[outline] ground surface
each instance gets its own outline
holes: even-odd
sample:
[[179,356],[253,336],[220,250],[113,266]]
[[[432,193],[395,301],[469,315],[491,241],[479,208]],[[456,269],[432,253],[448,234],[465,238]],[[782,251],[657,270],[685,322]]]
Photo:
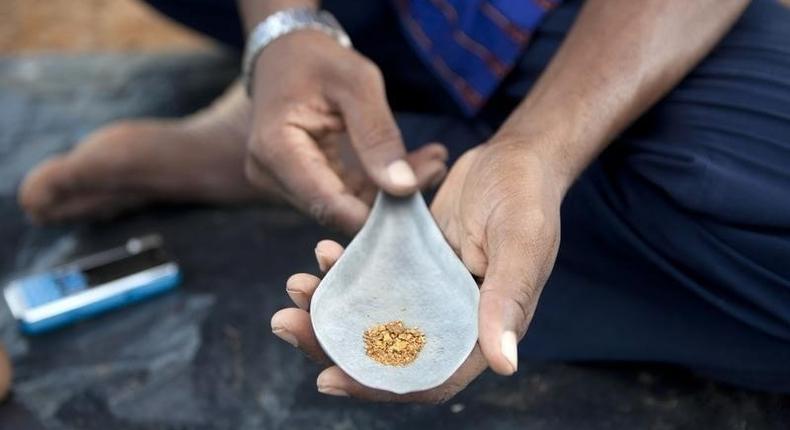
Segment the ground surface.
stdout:
[[[167,57],[157,56],[0,59],[0,281],[81,253],[121,243],[128,237],[154,231],[161,232],[187,275],[181,290],[175,293],[39,338],[20,338],[5,308],[0,306],[0,335],[13,355],[17,371],[13,397],[0,407],[0,429],[269,429],[288,428],[379,429],[458,428],[535,429],[787,429],[790,422],[790,400],[784,397],[753,393],[716,385],[679,371],[652,368],[523,363],[517,376],[508,379],[486,374],[451,402],[441,406],[379,405],[322,396],[315,391],[317,368],[269,332],[268,320],[273,311],[288,302],[282,288],[288,273],[313,270],[312,245],[327,233],[304,218],[286,209],[177,207],[144,211],[112,222],[43,229],[30,226],[15,205],[15,188],[25,171],[44,156],[63,150],[101,123],[124,116],[180,115],[210,100],[235,74],[234,61],[215,54]],[[403,116],[406,138],[424,140],[426,133],[449,133],[440,122]]]

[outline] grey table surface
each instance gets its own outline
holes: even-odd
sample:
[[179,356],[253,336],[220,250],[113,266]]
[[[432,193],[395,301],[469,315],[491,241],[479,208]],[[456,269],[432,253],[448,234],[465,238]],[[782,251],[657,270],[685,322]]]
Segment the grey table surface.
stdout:
[[[59,57],[55,56],[0,58],[0,281],[88,252],[120,244],[128,237],[154,231],[161,233],[184,269],[185,279],[179,291],[43,336],[29,339],[19,335],[6,307],[0,307],[0,336],[12,355],[16,369],[12,398],[0,406],[0,429],[265,429],[288,428],[376,429],[414,428],[577,429],[697,429],[790,429],[790,399],[784,396],[756,393],[714,384],[679,370],[655,367],[545,363],[523,363],[517,376],[508,379],[487,373],[449,403],[437,406],[376,404],[321,396],[314,388],[319,369],[270,333],[269,316],[287,302],[283,283],[291,272],[316,270],[311,254],[315,242],[329,233],[288,209],[259,207],[227,208],[188,206],[151,208],[108,222],[44,228],[30,226],[16,205],[16,188],[24,173],[40,159],[67,149],[92,129],[119,117],[178,116],[206,104],[236,75],[235,59],[216,53],[161,55]],[[401,115],[406,138],[420,139],[446,129],[442,119]]]

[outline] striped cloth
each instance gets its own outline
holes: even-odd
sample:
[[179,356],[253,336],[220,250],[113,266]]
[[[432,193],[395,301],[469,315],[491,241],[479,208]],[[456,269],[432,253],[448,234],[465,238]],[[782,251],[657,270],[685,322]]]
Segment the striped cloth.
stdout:
[[529,41],[532,32],[547,12],[562,0],[393,0],[398,8],[401,21],[406,33],[422,59],[436,74],[467,116],[474,116],[493,93],[517,61]]

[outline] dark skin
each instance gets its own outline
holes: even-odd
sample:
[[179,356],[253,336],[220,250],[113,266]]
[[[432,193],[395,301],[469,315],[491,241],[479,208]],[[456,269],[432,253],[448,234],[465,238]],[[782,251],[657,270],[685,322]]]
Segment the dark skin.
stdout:
[[[440,182],[446,173],[444,148],[436,143],[407,154],[385,97],[382,75],[376,66],[354,50],[346,49],[321,32],[305,30],[286,35],[265,48],[256,65],[254,97],[249,102],[239,89],[231,89],[215,106],[182,121],[139,121],[113,125],[97,132],[70,153],[44,162],[29,174],[20,190],[20,201],[33,220],[48,222],[106,215],[150,202],[181,200],[223,203],[242,201],[285,200],[324,223],[353,234],[365,220],[375,187],[400,196]],[[588,0],[565,42],[528,96],[490,140],[468,151],[450,170],[431,208],[445,236],[471,272],[482,279],[478,345],[467,361],[446,384],[429,391],[400,396],[363,387],[331,364],[318,378],[318,390],[327,394],[354,396],[373,400],[435,402],[451,398],[487,367],[505,376],[517,371],[517,341],[525,334],[543,286],[552,269],[560,238],[559,205],[578,174],[629,124],[668,91],[706,55],[749,4],[744,0]],[[326,360],[309,326],[309,302],[319,278],[299,273],[290,279],[287,288],[297,307],[281,310],[272,319],[273,332],[321,361]],[[298,6],[319,7],[317,0],[239,0],[248,30],[276,10]],[[323,241],[316,248],[317,259],[325,270],[343,253],[338,243]],[[0,352],[0,392],[9,373]]]
[[[483,278],[479,312],[479,343],[464,365],[442,386],[423,392],[398,395],[364,387],[333,365],[323,371],[317,381],[319,391],[332,395],[346,395],[380,401],[441,402],[453,396],[487,368],[507,376],[517,371],[517,340],[525,335],[544,284],[551,272],[559,245],[560,207],[563,197],[577,176],[622,130],[667,92],[710,51],[748,5],[746,0],[648,0],[637,2],[626,0],[588,0],[571,32],[532,91],[489,141],[468,151],[450,170],[430,209],[447,239],[473,274]],[[282,309],[271,318],[274,333],[323,363],[327,360],[316,340],[309,320],[309,300],[320,279],[308,274],[297,274],[290,278],[286,289],[298,308]],[[324,240],[315,250],[323,270],[332,265],[342,253],[341,245]]]
[[0,401],[4,400],[7,395],[11,385],[13,374],[10,361],[8,356],[4,348],[0,344]]
[[[383,78],[377,66],[356,51],[342,47],[331,37],[319,31],[306,30],[291,33],[276,40],[262,51],[255,65],[252,105],[252,129],[249,136],[245,169],[247,177],[253,185],[275,183],[286,200],[322,223],[331,225],[349,233],[357,231],[366,219],[375,189],[367,185],[374,185],[393,195],[409,195],[418,190],[423,178],[429,177],[438,180],[446,174],[445,157],[429,155],[446,153],[440,144],[427,145],[417,151],[428,156],[409,159],[397,125],[387,102]],[[289,7],[318,7],[317,2],[308,0],[276,0],[268,1],[241,0],[240,7],[248,30],[274,12]],[[336,162],[340,158],[351,159],[361,177],[353,180],[338,173]],[[339,145],[327,144],[327,138],[341,133],[350,144],[345,157],[338,156]]]

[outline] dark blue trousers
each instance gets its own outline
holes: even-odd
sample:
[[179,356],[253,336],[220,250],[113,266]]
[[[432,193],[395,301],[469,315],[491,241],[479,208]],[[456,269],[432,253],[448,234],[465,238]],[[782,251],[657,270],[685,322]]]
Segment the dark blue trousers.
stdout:
[[[530,331],[521,346],[524,358],[578,361],[641,361],[680,365],[721,380],[760,389],[790,392],[790,10],[774,0],[756,0],[715,50],[689,76],[623,134],[583,174],[568,194],[562,209],[562,241],[556,266],[543,295]],[[581,4],[570,0],[551,13],[535,33],[523,59],[483,111],[474,120],[465,120],[432,75],[420,62],[402,35],[393,11],[385,1],[347,2],[324,1],[349,31],[357,48],[379,64],[385,74],[390,100],[395,109],[457,116],[455,128],[445,142],[455,156],[486,138],[528,92],[570,28]],[[150,0],[153,5],[170,16],[233,47],[242,47],[242,35],[232,2],[184,0]]]

